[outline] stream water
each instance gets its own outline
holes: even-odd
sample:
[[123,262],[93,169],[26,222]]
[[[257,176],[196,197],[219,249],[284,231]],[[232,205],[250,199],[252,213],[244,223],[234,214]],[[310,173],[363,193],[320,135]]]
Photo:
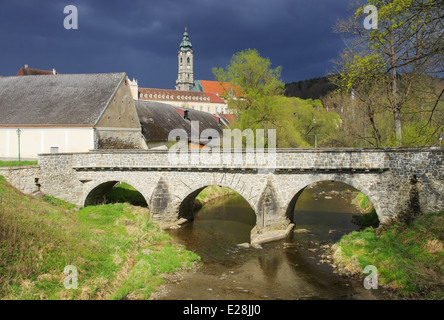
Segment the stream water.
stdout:
[[184,300],[245,300],[254,299],[262,300],[331,299],[383,299],[380,290],[366,290],[363,285],[364,274],[361,281],[338,274],[330,264],[324,262],[328,247],[345,235],[359,228],[352,222],[352,215],[360,212],[351,202],[352,196],[357,194],[346,190],[353,190],[350,186],[336,182],[323,182],[306,188],[299,198],[295,207],[293,220],[296,225],[295,230],[308,229],[309,233],[293,232],[288,239],[263,244],[261,249],[239,247],[238,244],[249,242],[250,232],[255,224],[255,214],[246,201],[239,197],[231,198],[213,202],[195,214],[195,220],[179,229],[169,231],[173,238],[201,256],[201,265],[197,268],[170,276],[153,299]]

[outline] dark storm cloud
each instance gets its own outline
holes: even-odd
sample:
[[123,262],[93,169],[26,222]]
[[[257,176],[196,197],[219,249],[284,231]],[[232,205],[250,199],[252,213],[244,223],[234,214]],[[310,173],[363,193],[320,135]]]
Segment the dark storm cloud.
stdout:
[[[110,1],[101,0],[89,1],[84,0],[60,1],[49,0],[29,1],[18,0],[0,3],[0,38],[2,45],[0,51],[0,75],[14,75],[24,63],[37,68],[55,68],[62,73],[127,72],[128,76],[139,80],[139,85],[149,87],[173,88],[177,74],[177,52],[185,26],[187,26],[195,54],[195,78],[213,80],[212,67],[226,66],[235,52],[250,48],[256,48],[262,56],[270,58],[274,66],[282,65],[283,69],[282,78],[286,82],[322,76],[331,68],[330,60],[335,58],[342,47],[340,37],[332,32],[332,27],[338,18],[349,15],[347,8],[348,0],[322,0],[302,1],[280,0],[275,1],[237,0],[212,1],[208,0]],[[78,8],[79,30],[64,30],[63,25],[63,8],[70,3]]]

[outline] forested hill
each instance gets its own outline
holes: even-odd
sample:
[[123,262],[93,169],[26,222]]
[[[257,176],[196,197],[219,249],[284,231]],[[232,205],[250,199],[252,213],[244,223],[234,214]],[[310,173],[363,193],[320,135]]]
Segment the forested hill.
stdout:
[[321,77],[319,78],[314,78],[290,83],[285,85],[285,96],[290,97],[298,97],[304,99],[319,99],[335,89],[335,85],[328,81],[327,77]]

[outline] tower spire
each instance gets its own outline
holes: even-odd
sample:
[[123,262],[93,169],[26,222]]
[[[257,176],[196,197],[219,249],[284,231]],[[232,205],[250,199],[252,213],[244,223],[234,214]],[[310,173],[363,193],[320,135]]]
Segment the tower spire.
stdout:
[[187,91],[191,90],[194,85],[193,59],[194,52],[193,52],[191,43],[189,40],[189,35],[187,31],[187,27],[185,25],[185,32],[183,33],[183,37],[178,53],[178,77],[176,81],[176,90],[183,90]]

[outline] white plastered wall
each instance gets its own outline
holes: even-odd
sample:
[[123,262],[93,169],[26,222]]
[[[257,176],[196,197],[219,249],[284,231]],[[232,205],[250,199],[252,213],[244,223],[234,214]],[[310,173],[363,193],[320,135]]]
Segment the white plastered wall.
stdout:
[[[57,147],[59,152],[86,152],[94,148],[94,128],[20,128],[20,158],[36,159],[39,153],[51,153],[51,147]],[[18,159],[18,143],[17,128],[0,128],[0,158],[9,158]]]

